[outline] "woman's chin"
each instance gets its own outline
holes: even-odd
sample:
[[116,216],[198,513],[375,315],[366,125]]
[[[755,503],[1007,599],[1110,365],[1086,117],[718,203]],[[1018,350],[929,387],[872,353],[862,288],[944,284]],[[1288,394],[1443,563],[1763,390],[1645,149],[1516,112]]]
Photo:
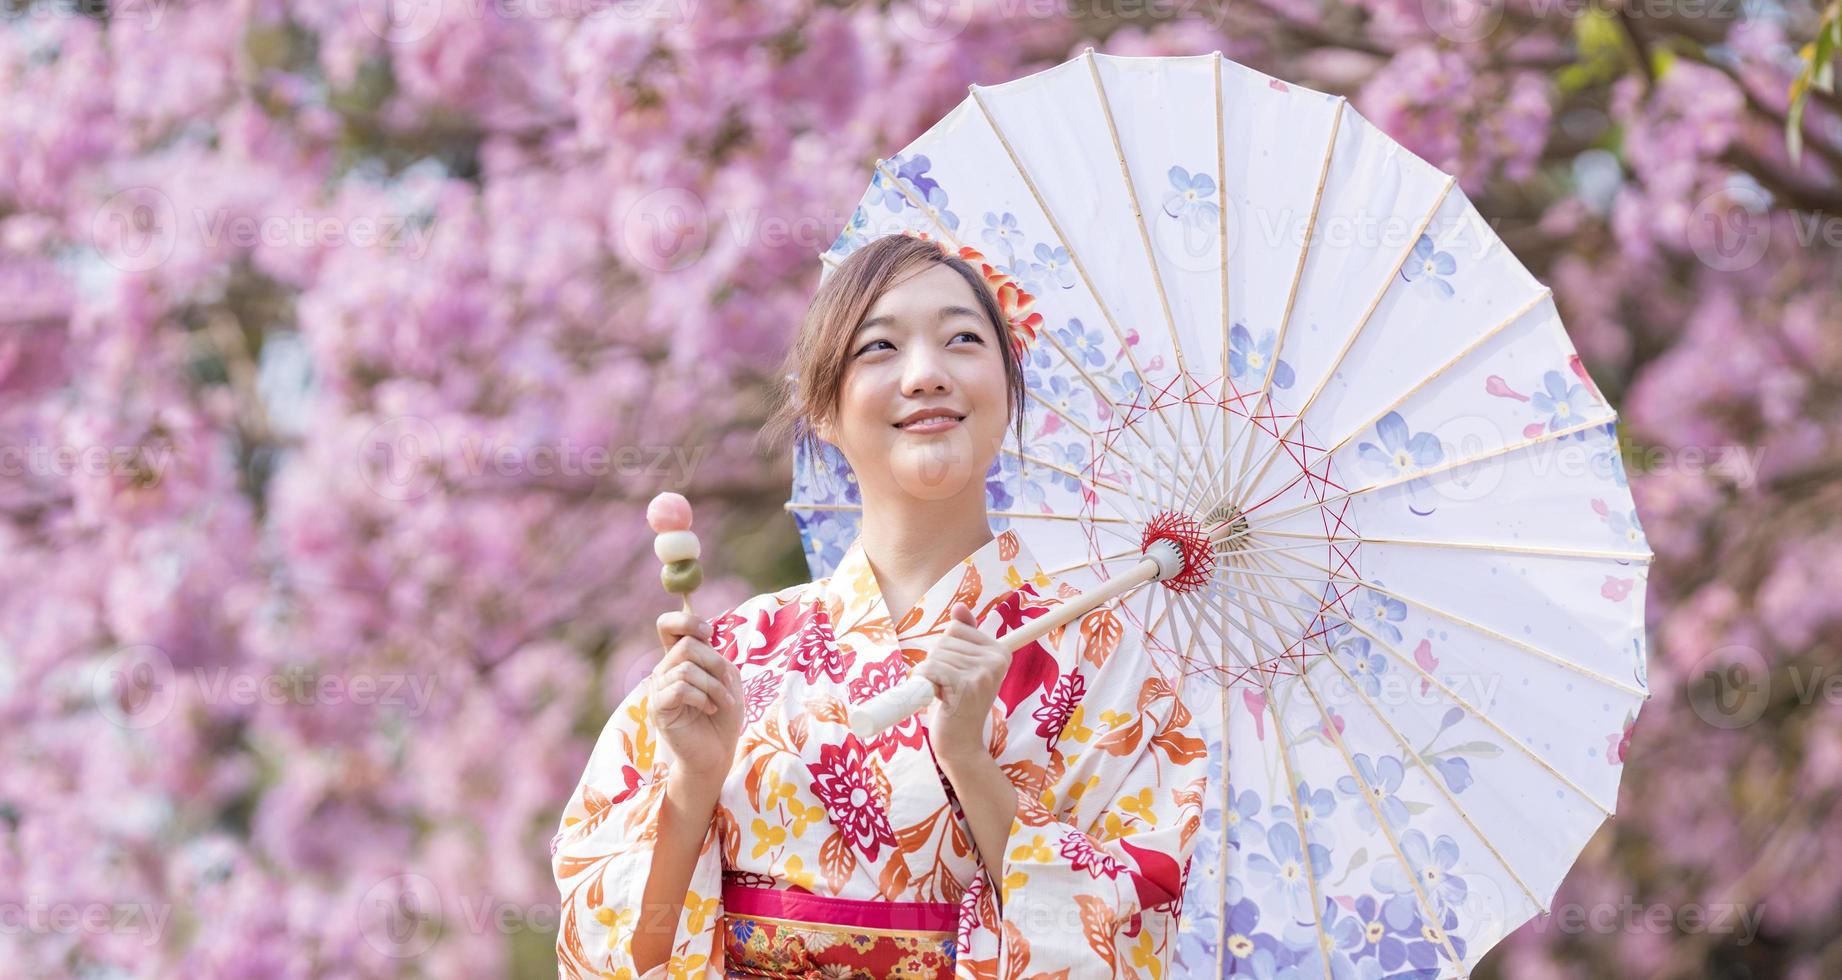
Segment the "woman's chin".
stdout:
[[923,500],[942,500],[961,494],[973,483],[982,483],[984,473],[990,466],[987,458],[982,467],[974,456],[970,442],[959,431],[950,431],[937,438],[903,438],[892,448],[888,461],[889,471],[896,488],[911,496]]

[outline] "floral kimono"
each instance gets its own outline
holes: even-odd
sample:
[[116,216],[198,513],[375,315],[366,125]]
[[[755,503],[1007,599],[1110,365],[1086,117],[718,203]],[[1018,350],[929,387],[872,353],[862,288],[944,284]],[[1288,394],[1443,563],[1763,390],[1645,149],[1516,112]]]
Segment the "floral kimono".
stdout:
[[[996,884],[977,855],[960,802],[934,759],[923,711],[865,742],[846,726],[850,709],[902,681],[949,624],[953,602],[968,601],[983,632],[997,637],[1048,611],[1075,591],[1043,572],[1015,530],[1005,530],[941,578],[899,622],[893,623],[858,539],[829,578],[754,597],[715,619],[712,646],[739,666],[746,694],[744,730],[689,885],[668,962],[648,974],[675,977],[779,976],[1161,978],[1167,975],[1205,790],[1207,759],[1194,716],[1109,602],[1016,651],[986,726],[987,745],[1020,794]],[[562,899],[557,951],[561,977],[636,977],[631,944],[656,836],[669,750],[648,726],[645,681],[624,699],[605,726],[553,842],[553,868]]]

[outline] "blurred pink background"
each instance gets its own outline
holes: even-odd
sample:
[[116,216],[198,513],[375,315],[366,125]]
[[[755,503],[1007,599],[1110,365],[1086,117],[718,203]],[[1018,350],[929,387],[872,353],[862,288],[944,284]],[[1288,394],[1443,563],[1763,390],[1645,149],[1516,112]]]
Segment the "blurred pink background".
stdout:
[[1479,977],[1826,977],[1842,975],[1842,403],[1842,99],[1813,90],[1790,124],[1792,82],[1842,39],[1835,2],[1592,5],[1534,0],[1330,0],[848,3],[631,0],[12,3],[0,5],[0,871],[0,977],[553,977],[557,902],[546,845],[608,711],[658,656],[652,619],[667,607],[642,510],[654,491],[679,488],[694,502],[708,576],[696,602],[710,611],[807,576],[786,500],[789,460],[752,451],[765,387],[877,157],[897,152],[978,83],[1008,81],[1092,47],[1119,55],[1210,53],[1332,93],[1450,174],[1555,296],[1588,369],[1620,411],[1629,479],[1657,559],[1650,582],[1653,698],[1629,738],[1619,812],[1587,849],[1553,906],[1492,953]]

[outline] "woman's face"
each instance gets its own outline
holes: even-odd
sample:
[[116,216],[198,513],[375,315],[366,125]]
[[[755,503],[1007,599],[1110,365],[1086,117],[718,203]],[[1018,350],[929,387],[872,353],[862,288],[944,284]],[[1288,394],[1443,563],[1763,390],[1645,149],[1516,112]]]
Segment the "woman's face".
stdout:
[[[982,502],[984,477],[997,453],[1010,419],[1007,386],[999,337],[985,317],[969,282],[947,265],[930,264],[884,292],[846,343],[846,361],[835,428],[821,428],[820,435],[843,451],[867,497],[894,492],[925,500],[940,500],[975,491]],[[948,417],[902,425],[916,413],[944,410]]]

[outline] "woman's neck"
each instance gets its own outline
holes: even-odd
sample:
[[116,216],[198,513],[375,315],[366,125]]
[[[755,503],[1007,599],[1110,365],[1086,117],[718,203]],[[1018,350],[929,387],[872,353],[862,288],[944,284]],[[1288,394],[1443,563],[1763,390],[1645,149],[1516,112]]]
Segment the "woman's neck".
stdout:
[[893,623],[899,623],[931,586],[955,566],[994,538],[983,502],[981,484],[977,506],[944,507],[952,501],[927,502],[925,506],[894,512],[878,509],[866,498],[860,534],[862,545]]

